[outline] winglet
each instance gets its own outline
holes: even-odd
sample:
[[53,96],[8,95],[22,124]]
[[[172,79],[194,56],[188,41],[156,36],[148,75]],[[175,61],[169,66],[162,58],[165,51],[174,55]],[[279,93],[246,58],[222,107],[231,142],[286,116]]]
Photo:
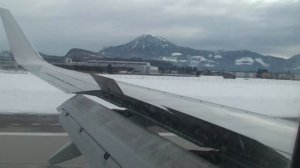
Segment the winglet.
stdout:
[[46,64],[46,61],[44,60],[33,46],[29,40],[28,40],[23,32],[10,12],[10,11],[4,8],[0,8],[0,14],[7,37],[11,51],[15,59],[18,64],[23,66],[30,65],[41,65]]

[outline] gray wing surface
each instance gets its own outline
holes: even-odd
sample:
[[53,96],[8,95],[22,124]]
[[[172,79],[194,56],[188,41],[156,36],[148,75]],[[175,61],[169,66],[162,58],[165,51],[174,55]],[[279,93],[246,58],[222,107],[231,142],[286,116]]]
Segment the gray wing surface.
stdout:
[[169,141],[134,124],[122,116],[82,95],[76,95],[58,108],[62,113],[60,120],[65,129],[69,134],[73,141],[92,167],[96,167],[137,168],[154,168],[158,167],[173,168],[183,168],[181,167],[194,168],[198,167],[205,168],[211,168],[216,167],[204,159],[199,158]]
[[30,72],[36,75],[42,79],[58,88],[67,93],[72,93],[89,90],[99,90],[100,88],[95,82],[93,78],[88,74],[69,70],[57,67],[47,63],[40,55],[27,38],[11,14],[7,9],[0,8],[0,12],[2,20],[7,37],[11,51],[17,63]]

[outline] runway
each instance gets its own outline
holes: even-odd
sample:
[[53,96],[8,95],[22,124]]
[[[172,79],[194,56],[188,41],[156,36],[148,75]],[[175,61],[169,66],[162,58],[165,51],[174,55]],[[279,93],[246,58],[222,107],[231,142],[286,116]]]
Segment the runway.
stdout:
[[37,115],[19,114],[15,115],[5,114],[0,114],[0,168],[88,168],[83,157],[77,158],[58,165],[49,165],[47,162],[48,157],[51,155],[67,142],[69,141],[69,137],[64,131],[57,119],[59,115]]

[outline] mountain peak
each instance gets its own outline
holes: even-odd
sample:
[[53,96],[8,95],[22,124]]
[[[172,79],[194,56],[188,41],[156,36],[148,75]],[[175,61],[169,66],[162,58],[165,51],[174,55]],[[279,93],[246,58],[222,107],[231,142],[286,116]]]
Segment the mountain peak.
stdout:
[[149,39],[163,41],[168,42],[168,40],[167,40],[162,37],[156,35],[148,34],[144,34],[140,36],[135,39],[136,40],[142,40]]
[[155,59],[160,58],[166,56],[180,55],[184,55],[185,53],[189,53],[195,55],[207,55],[211,52],[202,51],[189,48],[185,47],[181,47],[174,44],[162,37],[154,35],[148,34],[144,34],[127,43],[122,45],[116,46],[112,46],[99,51],[99,53],[105,56],[111,57],[128,58],[134,58],[134,57],[138,58],[151,59]]
[[143,49],[147,49],[147,48],[151,49],[155,47],[156,48],[163,48],[172,47],[176,46],[167,40],[159,36],[148,34],[144,34],[140,36],[128,43],[127,44],[127,45],[132,46],[133,50],[135,48]]
[[178,47],[174,44],[163,38],[159,36],[148,34],[144,34],[127,43],[123,45],[112,47],[105,48],[104,50],[100,51],[100,54],[108,56],[117,57],[121,57],[119,58],[126,57],[135,57],[142,58],[140,57],[152,58],[159,57],[163,55],[169,55],[174,51],[176,51]]

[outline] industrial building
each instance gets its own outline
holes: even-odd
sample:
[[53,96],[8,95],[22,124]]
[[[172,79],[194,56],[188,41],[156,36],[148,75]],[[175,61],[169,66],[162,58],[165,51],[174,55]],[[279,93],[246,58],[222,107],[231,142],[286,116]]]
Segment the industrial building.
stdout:
[[149,74],[150,72],[150,67],[151,67],[150,63],[146,62],[136,62],[118,61],[103,61],[95,60],[91,60],[87,62],[87,63],[93,66],[107,67],[110,66],[113,68],[127,68],[132,70],[132,72],[137,73],[145,74]]
[[114,73],[127,73],[146,74],[158,74],[158,67],[151,66],[149,62],[139,62],[119,61],[110,61],[94,60],[90,60],[86,62],[72,62],[72,59],[68,58],[67,57],[64,64],[58,65],[66,68],[70,67],[74,68],[74,67],[78,70],[82,69],[91,70],[101,71],[106,72],[110,71]]

